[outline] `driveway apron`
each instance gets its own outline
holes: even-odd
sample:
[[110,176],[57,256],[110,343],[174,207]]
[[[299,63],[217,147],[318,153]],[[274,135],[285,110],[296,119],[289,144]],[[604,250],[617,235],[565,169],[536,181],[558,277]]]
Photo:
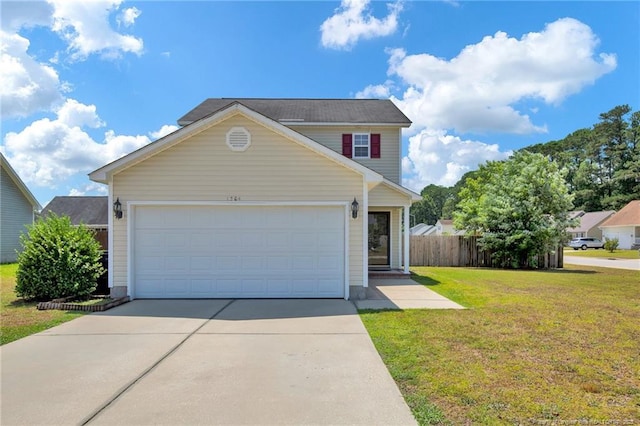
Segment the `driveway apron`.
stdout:
[[1,424],[19,424],[383,424],[415,424],[415,420],[375,349],[353,305],[345,300],[138,300],[101,314],[93,314],[1,347],[2,377]]

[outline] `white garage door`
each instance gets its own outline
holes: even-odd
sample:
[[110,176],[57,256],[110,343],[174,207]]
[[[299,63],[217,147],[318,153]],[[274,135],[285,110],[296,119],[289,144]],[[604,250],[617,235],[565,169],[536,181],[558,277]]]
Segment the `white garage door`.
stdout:
[[345,215],[343,207],[327,206],[139,206],[135,208],[133,250],[134,295],[139,298],[325,298],[344,297],[345,248]]

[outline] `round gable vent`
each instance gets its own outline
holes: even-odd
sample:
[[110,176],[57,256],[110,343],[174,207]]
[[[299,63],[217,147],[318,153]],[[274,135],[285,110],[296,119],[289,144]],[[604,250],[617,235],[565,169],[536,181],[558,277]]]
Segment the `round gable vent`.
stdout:
[[243,127],[233,127],[227,132],[226,137],[226,143],[232,151],[244,151],[250,146],[251,142],[251,136],[248,130]]

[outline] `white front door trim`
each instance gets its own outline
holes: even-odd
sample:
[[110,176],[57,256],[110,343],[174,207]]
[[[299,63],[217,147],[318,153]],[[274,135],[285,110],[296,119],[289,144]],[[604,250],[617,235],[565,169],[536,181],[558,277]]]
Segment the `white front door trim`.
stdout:
[[[245,206],[288,206],[293,207],[326,206],[343,207],[344,213],[344,299],[349,300],[349,222],[351,219],[351,202],[341,201],[127,201],[126,205],[127,223],[127,295],[133,300],[135,297],[135,290],[133,258],[134,248],[133,244],[135,228],[135,209],[139,206],[236,206],[240,207]],[[365,281],[367,276],[365,273]]]

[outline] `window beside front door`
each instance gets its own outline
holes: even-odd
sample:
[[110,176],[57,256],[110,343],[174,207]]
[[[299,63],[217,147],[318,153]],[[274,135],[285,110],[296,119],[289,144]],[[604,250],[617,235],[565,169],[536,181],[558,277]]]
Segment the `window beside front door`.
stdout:
[[390,212],[370,212],[368,215],[368,262],[370,268],[386,268],[390,267]]

